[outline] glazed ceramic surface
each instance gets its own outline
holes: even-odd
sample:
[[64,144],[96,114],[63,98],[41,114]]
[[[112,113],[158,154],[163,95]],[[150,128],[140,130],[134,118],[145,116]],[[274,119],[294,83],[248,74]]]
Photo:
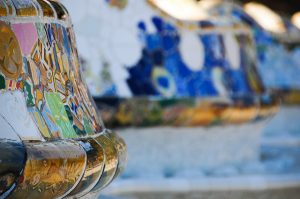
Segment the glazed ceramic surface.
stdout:
[[[80,6],[71,6],[73,2],[65,0],[66,6],[70,6],[71,14],[79,13],[74,20],[76,30],[78,30],[81,59],[85,67],[84,72],[89,87],[102,111],[102,116],[106,123],[124,126],[134,125],[138,126],[167,125],[200,126],[227,123],[240,123],[252,121],[260,118],[263,111],[266,117],[273,114],[277,103],[270,96],[265,95],[264,88],[256,67],[256,50],[251,29],[244,23],[233,18],[228,12],[229,7],[225,4],[219,4],[200,10],[210,17],[192,21],[176,19],[158,7],[154,1],[88,1],[80,3]],[[99,27],[92,30],[88,25],[99,24]],[[244,117],[239,117],[237,113],[241,113]],[[87,18],[92,19],[86,24]],[[81,31],[82,27],[85,27],[85,31]]]
[[[0,152],[0,198],[47,198],[80,197],[92,191],[98,191],[108,185],[116,175],[116,171],[123,171],[126,160],[126,148],[123,140],[105,129],[92,99],[83,80],[81,75],[74,35],[68,12],[62,4],[56,1],[36,0],[13,0],[11,1],[0,1],[0,126],[1,130],[0,137],[0,149],[8,152]],[[103,141],[99,137],[106,137],[107,141]],[[107,152],[107,148],[112,151],[115,153]]]
[[234,7],[232,13],[233,16],[238,19],[251,26],[257,46],[257,51],[258,69],[266,88],[278,94],[288,103],[293,103],[300,102],[300,80],[299,82],[300,69],[299,52],[300,54],[299,42],[299,38],[292,36],[294,35],[298,36],[300,34],[300,30],[291,24],[291,22],[282,18],[284,27],[284,32],[278,33],[271,32],[267,30],[259,24],[249,15],[245,11],[238,7]]
[[[99,132],[103,131],[103,127],[99,119],[80,75],[74,36],[71,27],[66,11],[61,6],[59,11],[64,15],[60,16],[55,16],[53,11],[52,19],[42,19],[38,17],[37,5],[30,1],[26,3],[22,1],[16,1],[16,5],[19,10],[24,10],[33,9],[33,11],[24,12],[24,17],[17,17],[13,20],[4,18],[1,22],[1,55],[2,59],[1,68],[2,89],[15,93],[22,91],[23,95],[12,94],[15,100],[6,100],[16,102],[28,110],[27,112],[32,118],[44,138],[73,138],[94,135]],[[37,17],[27,21],[25,17],[33,17]],[[46,4],[50,10],[50,4]],[[18,106],[16,103],[11,106]],[[19,16],[17,11],[15,11],[17,16]],[[56,1],[53,5],[57,5]]]

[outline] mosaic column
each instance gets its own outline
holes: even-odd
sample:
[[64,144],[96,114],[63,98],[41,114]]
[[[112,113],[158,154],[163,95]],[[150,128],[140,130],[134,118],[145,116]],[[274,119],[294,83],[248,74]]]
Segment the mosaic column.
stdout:
[[126,159],[126,147],[124,141],[115,135],[110,137],[107,132],[84,82],[81,73],[72,25],[66,8],[59,1],[37,0],[9,0],[0,2],[0,125],[1,129],[0,140],[0,147],[2,151],[0,155],[0,198],[46,198],[81,197],[92,191],[101,190],[111,182],[124,167]]

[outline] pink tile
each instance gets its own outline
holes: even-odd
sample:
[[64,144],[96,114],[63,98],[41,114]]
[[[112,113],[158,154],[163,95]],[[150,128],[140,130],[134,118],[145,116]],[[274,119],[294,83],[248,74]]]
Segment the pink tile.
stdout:
[[33,47],[38,38],[37,32],[34,24],[32,23],[25,23],[23,24],[13,24],[12,27],[16,36],[18,39],[23,55],[28,55],[30,54]]

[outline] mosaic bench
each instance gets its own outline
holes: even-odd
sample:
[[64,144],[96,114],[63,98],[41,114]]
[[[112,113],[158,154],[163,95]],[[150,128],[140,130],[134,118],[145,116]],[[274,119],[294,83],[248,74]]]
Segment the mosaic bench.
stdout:
[[[230,15],[231,4],[204,0],[197,2],[193,0],[178,1],[174,4],[170,1],[149,0],[141,1],[126,0],[76,1],[79,5],[74,7],[74,1],[63,0],[73,16],[79,43],[79,52],[88,86],[101,112],[105,124],[120,131],[128,144],[130,160],[123,178],[159,176],[170,176],[195,169],[201,170],[214,169],[226,165],[234,165],[259,159],[259,143],[262,130],[269,119],[278,111],[279,100],[267,92],[257,70],[256,48],[251,27],[239,19]],[[194,20],[188,19],[195,16],[199,18]],[[186,10],[192,11],[190,15]]]
[[105,128],[84,82],[81,75],[74,34],[68,12],[62,4],[56,1],[40,0],[5,0],[0,2],[0,139],[0,198],[78,198],[90,192],[99,192],[109,184],[123,170],[126,163],[126,147],[124,141],[115,133],[111,132]]

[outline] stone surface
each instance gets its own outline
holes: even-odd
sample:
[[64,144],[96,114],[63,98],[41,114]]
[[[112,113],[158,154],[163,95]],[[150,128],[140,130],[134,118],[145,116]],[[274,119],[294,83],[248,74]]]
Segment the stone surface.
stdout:
[[[125,175],[114,183],[104,194],[115,195],[125,199],[146,199],[159,198],[163,199],[176,198],[190,199],[197,198],[197,199],[216,198],[232,199],[249,198],[267,199],[271,198],[280,199],[298,199],[300,191],[300,144],[298,130],[296,121],[299,116],[299,107],[282,107],[280,113],[269,122],[261,139],[259,138],[258,151],[258,161],[254,161],[246,163],[238,164],[234,166],[230,165],[224,166],[217,169],[191,169],[175,172],[174,176],[155,176],[148,174],[143,177],[129,176]],[[209,130],[206,130],[206,135],[211,135]],[[220,134],[229,139],[227,134]],[[219,140],[225,141],[223,139],[219,134]],[[146,148],[148,145],[141,144]],[[236,156],[237,152],[231,156]],[[220,132],[227,132],[223,130]],[[169,160],[169,157],[165,159]]]
[[287,138],[287,136],[291,136],[300,138],[300,124],[299,120],[300,114],[300,106],[281,106],[280,110],[276,116],[269,122],[264,131],[264,135],[269,138],[271,137],[280,136],[283,138]]
[[172,193],[168,192],[150,193],[146,193],[126,194],[120,198],[123,199],[177,199],[254,199],[252,198],[261,199],[298,199],[300,194],[300,188],[291,188],[287,189],[270,190],[262,191],[222,191],[216,192],[210,191],[206,191],[200,192],[202,191],[187,193]]
[[129,156],[128,165],[123,176],[125,178],[145,178],[170,177],[186,171],[191,171],[195,170],[196,174],[199,170],[210,173],[210,170],[216,170],[219,168],[224,168],[216,173],[227,175],[231,173],[237,173],[234,168],[229,168],[234,165],[245,164],[259,161],[260,139],[264,122],[255,123],[235,126],[228,126],[205,128],[171,128],[167,127],[163,128],[151,128],[135,129],[133,128],[118,130],[124,138],[128,146],[128,152]]

